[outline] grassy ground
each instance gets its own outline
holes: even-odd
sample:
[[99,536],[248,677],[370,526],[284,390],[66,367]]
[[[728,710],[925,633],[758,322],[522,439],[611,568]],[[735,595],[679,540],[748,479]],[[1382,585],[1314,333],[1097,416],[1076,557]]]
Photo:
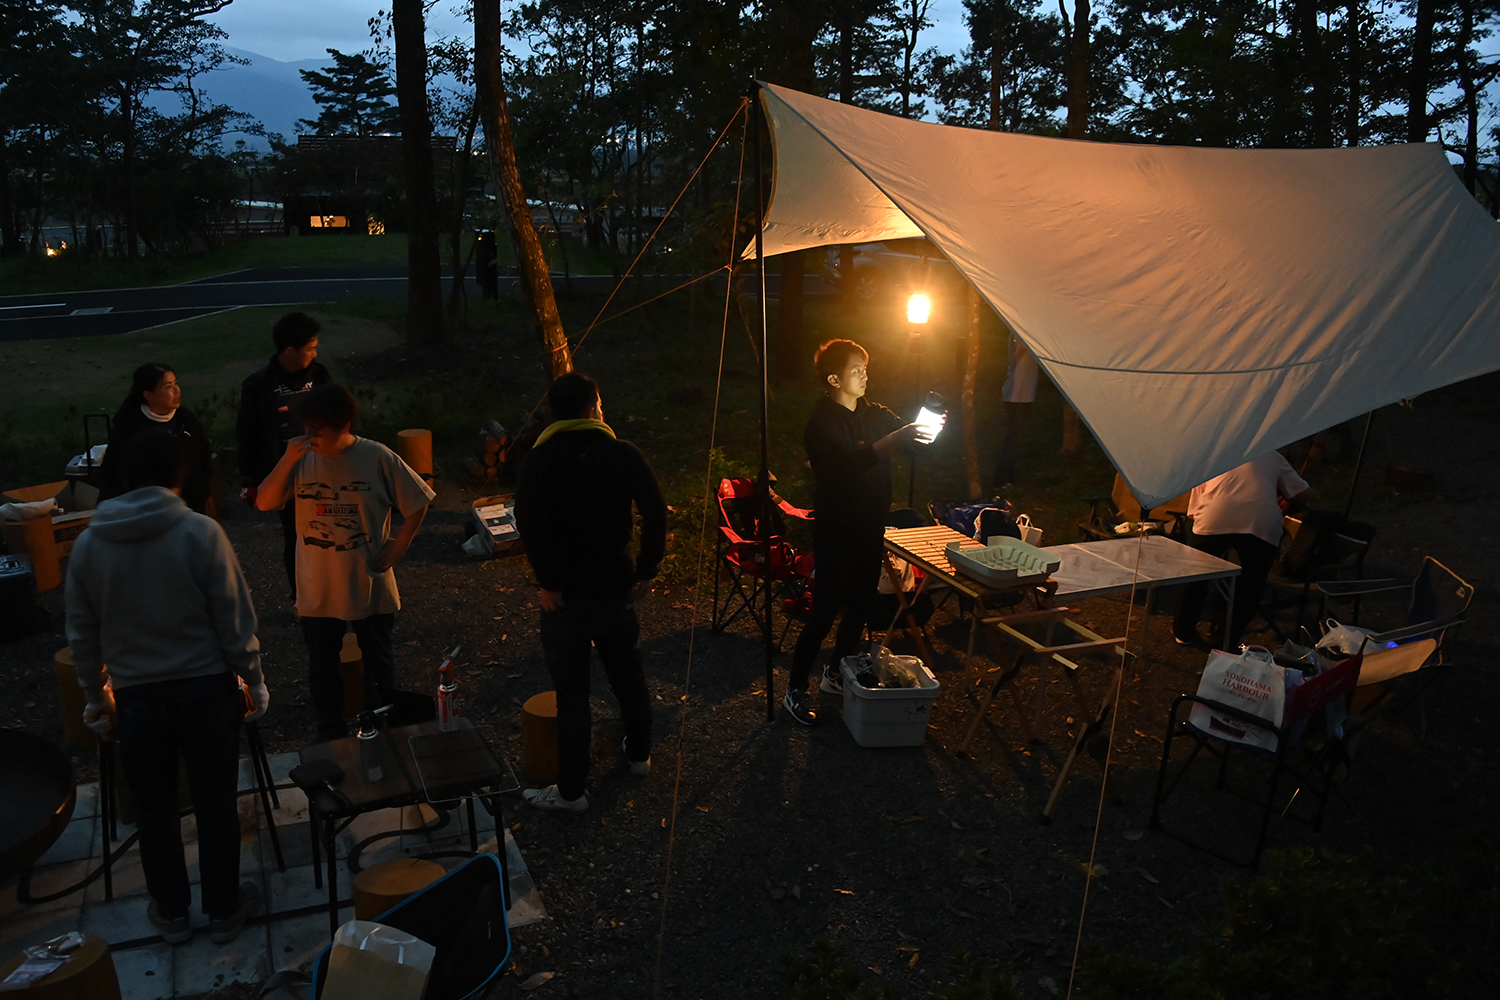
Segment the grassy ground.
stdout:
[[[140,287],[188,282],[245,269],[265,267],[376,266],[404,266],[407,262],[407,242],[404,233],[373,237],[352,235],[286,237],[258,236],[230,242],[220,248],[185,258],[161,257],[89,259],[69,252],[43,259],[15,258],[0,260],[0,296],[101,288]],[[574,244],[565,248],[556,239],[547,244],[549,263],[554,270],[570,269],[573,273],[610,273],[610,262],[605,255]],[[444,264],[450,264],[449,236],[440,237]],[[473,234],[464,234],[460,252],[467,258]],[[503,267],[511,258],[503,237],[499,252]]]

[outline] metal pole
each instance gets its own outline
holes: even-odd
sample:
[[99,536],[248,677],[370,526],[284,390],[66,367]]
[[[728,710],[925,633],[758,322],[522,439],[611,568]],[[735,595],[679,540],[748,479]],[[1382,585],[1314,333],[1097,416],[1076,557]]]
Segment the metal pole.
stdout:
[[767,722],[775,721],[773,624],[772,619],[774,607],[771,591],[772,554],[771,549],[771,512],[768,431],[769,412],[768,307],[763,238],[765,212],[760,133],[763,114],[758,81],[752,81],[749,94],[751,106],[750,129],[753,139],[756,217],[755,240],[760,309],[761,340],[760,429],[760,466],[757,490],[759,509],[758,527],[763,556],[763,587],[765,602],[764,626],[765,683]]
[[1368,414],[1350,486],[1350,490],[1343,513],[1343,520],[1347,522],[1354,500],[1357,485],[1368,443],[1374,414],[1373,409]]

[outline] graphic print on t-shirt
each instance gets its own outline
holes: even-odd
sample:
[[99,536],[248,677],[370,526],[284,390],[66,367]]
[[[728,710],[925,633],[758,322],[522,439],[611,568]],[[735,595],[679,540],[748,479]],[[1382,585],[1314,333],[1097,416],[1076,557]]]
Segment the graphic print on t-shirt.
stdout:
[[298,499],[315,501],[313,507],[313,518],[307,522],[302,544],[337,551],[351,551],[367,545],[372,541],[371,536],[364,526],[365,522],[358,493],[369,492],[370,486],[361,480],[334,491],[322,483],[299,483],[296,493]]

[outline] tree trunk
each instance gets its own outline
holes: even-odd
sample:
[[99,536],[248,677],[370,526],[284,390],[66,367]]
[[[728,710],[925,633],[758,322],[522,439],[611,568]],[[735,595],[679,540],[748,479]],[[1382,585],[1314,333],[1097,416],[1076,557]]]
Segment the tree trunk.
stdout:
[[1298,0],[1294,12],[1300,48],[1303,73],[1311,92],[1312,141],[1315,147],[1324,148],[1333,146],[1330,103],[1320,34],[1318,28],[1319,9],[1315,0]]
[[453,213],[451,217],[453,226],[451,239],[452,279],[449,295],[449,313],[456,315],[460,305],[466,301],[465,286],[468,258],[461,259],[464,212],[470,181],[472,176],[473,142],[477,130],[479,110],[477,104],[469,112],[461,156],[452,176],[454,191]]
[[573,370],[571,353],[556,303],[546,259],[527,206],[519,175],[501,68],[501,25],[499,0],[474,0],[476,83],[481,107],[493,182],[504,206],[506,224],[528,302],[532,310],[553,379]]
[[120,115],[122,122],[122,177],[124,193],[124,205],[126,256],[132,259],[138,257],[136,241],[136,216],[134,198],[134,173],[135,133],[133,94],[127,86],[121,93]]
[[1362,62],[1360,22],[1364,13],[1363,0],[1347,4],[1345,21],[1347,60],[1346,70],[1348,85],[1345,132],[1346,145],[1352,147],[1361,145]]
[[1455,46],[1459,72],[1459,80],[1466,120],[1465,142],[1463,155],[1462,182],[1471,195],[1476,194],[1479,162],[1478,142],[1480,109],[1479,104],[1481,86],[1476,76],[1475,60],[1471,50],[1476,21],[1474,0],[1460,0],[1459,7],[1461,15],[1459,40]]
[[980,498],[982,486],[977,441],[977,427],[974,400],[978,376],[983,303],[977,289],[970,283],[968,290],[969,315],[967,348],[961,395],[965,465],[968,490],[965,497]]
[[392,19],[397,71],[397,90],[407,211],[408,277],[406,332],[408,343],[417,346],[435,343],[443,338],[444,324],[435,181],[430,119],[427,103],[427,58],[422,0],[392,0]]
[[1417,0],[1413,31],[1413,44],[1408,81],[1407,107],[1408,111],[1408,142],[1426,142],[1429,132],[1427,103],[1430,87],[1430,72],[1432,52],[1432,39],[1436,13],[1436,0]]
[[0,259],[17,255],[20,235],[13,203],[9,164],[7,154],[8,150],[5,131],[0,130]]
[[[1062,10],[1068,53],[1068,138],[1080,140],[1085,138],[1089,113],[1088,96],[1089,68],[1089,48],[1091,28],[1089,0],[1075,0],[1071,30],[1066,10]],[[1064,400],[1063,407],[1063,429],[1061,453],[1068,456],[1078,453],[1082,446],[1081,422],[1075,410]]]

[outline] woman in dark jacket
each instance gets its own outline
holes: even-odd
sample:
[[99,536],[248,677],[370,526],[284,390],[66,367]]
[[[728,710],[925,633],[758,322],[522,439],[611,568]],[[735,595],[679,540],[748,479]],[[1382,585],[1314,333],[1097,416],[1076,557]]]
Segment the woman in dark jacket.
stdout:
[[151,427],[162,426],[180,440],[187,453],[187,477],[182,489],[182,498],[192,510],[203,513],[210,494],[210,445],[202,424],[188,408],[181,406],[181,391],[173,368],[165,363],[154,362],[141,365],[134,372],[131,389],[113,419],[109,444],[101,467],[102,485],[100,500],[109,499],[126,491],[121,475],[121,464],[125,445],[137,432]]

